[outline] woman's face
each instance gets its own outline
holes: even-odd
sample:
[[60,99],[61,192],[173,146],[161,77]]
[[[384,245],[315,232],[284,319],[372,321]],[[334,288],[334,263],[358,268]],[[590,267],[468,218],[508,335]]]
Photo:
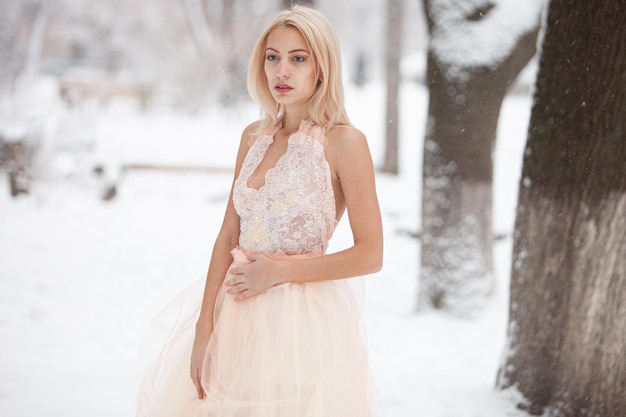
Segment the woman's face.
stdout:
[[318,81],[315,75],[315,68],[313,59],[304,38],[297,29],[290,27],[280,27],[271,31],[267,39],[266,45],[264,70],[269,88],[275,100],[279,103],[285,105],[286,109],[305,105],[311,97],[315,91]]

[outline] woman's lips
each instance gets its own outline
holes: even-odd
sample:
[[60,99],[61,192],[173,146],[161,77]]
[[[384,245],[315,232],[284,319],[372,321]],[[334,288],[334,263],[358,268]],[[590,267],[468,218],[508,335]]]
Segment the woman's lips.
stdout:
[[293,89],[292,87],[286,84],[278,84],[273,88],[279,93],[287,93]]

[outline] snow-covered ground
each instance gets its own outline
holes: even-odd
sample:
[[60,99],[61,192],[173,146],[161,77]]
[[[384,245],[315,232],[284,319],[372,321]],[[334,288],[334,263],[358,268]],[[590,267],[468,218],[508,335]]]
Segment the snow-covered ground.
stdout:
[[[152,319],[174,295],[204,276],[213,242],[222,218],[231,178],[219,169],[215,173],[132,171],[125,172],[116,200],[106,203],[99,200],[95,186],[82,175],[39,182],[31,196],[10,199],[5,174],[0,174],[0,416],[15,417],[133,417],[141,340]],[[514,407],[513,394],[494,392],[495,379],[505,340],[511,239],[518,181],[530,107],[529,97],[518,95],[506,98],[502,112],[496,152],[495,205],[495,230],[508,236],[496,244],[497,291],[488,307],[474,318],[462,319],[436,312],[416,313],[414,307],[417,288],[418,243],[405,233],[419,227],[419,176],[427,94],[421,85],[405,84],[402,94],[401,176],[378,175],[378,189],[385,225],[385,265],[381,273],[367,277],[365,317],[371,351],[371,364],[388,417],[485,417],[522,416]],[[236,111],[210,112],[194,117],[152,111],[144,115],[122,110],[102,113],[96,121],[100,157],[115,163],[168,163],[229,168],[233,163],[240,130],[258,114],[252,106],[243,106]],[[384,89],[375,83],[361,90],[349,90],[348,107],[353,123],[367,134],[375,161],[382,160]],[[345,218],[335,235],[331,251],[350,243]]]

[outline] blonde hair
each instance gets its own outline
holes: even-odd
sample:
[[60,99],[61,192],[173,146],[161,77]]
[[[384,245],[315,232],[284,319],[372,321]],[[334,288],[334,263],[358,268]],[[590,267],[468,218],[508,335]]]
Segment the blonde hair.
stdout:
[[250,62],[247,80],[248,91],[252,98],[260,105],[263,112],[263,118],[255,134],[264,132],[279,123],[284,113],[284,106],[277,103],[271,93],[265,74],[266,45],[269,34],[276,28],[295,28],[301,33],[312,56],[316,70],[316,76],[320,81],[315,91],[309,101],[307,110],[309,119],[317,125],[325,129],[338,125],[350,124],[345,110],[342,77],[340,47],[335,33],[326,17],[321,13],[311,8],[295,5],[293,9],[280,12],[266,30],[261,34],[254,48]]

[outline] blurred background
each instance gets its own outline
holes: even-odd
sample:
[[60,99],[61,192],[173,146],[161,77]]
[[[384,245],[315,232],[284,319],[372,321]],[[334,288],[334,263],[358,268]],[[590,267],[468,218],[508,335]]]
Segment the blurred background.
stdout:
[[[54,0],[1,0],[0,8],[0,136],[4,165],[16,165],[10,170],[12,194],[26,193],[30,186],[28,182],[53,175],[50,152],[60,151],[93,155],[116,141],[96,130],[98,116],[104,112],[123,109],[126,113],[167,112],[182,114],[198,114],[209,109],[233,109],[249,101],[245,85],[246,70],[249,54],[259,33],[284,4],[280,1],[229,0],[154,0],[132,3],[119,0],[94,1]],[[315,6],[329,16],[338,33],[342,45],[347,79],[359,87],[383,75],[385,43],[384,28],[385,2],[375,0],[334,2],[321,0]],[[419,62],[425,46],[425,30],[419,2],[406,2],[403,56],[412,57],[407,77],[424,78],[424,58]],[[115,176],[120,167],[108,166],[105,155],[99,155],[90,167],[101,175]]]

